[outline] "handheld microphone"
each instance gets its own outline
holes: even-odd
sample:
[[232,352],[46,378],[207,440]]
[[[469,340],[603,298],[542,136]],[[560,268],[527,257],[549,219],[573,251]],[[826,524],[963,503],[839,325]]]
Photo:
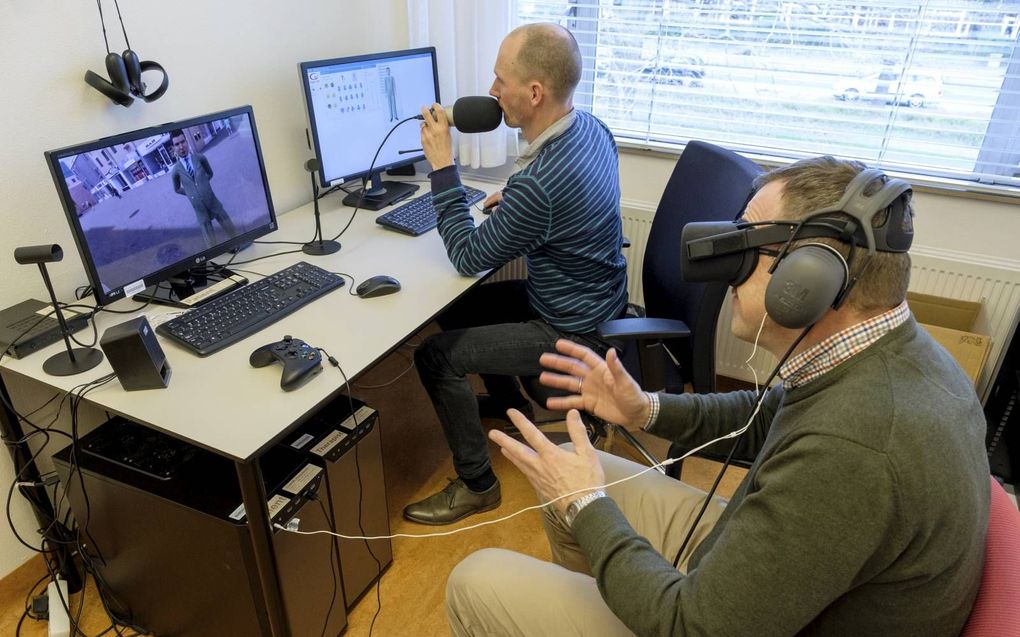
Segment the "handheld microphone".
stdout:
[[[496,129],[502,121],[503,114],[497,99],[487,96],[470,96],[457,99],[452,107],[448,106],[443,107],[447,120],[451,126],[464,133],[477,133],[486,132]],[[419,114],[416,119],[424,119]]]

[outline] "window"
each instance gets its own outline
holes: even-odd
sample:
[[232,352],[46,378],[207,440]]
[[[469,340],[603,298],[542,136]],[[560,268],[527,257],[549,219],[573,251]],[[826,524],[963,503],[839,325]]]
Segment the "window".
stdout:
[[612,128],[619,141],[646,146],[678,146],[693,138],[713,142],[741,151],[778,158],[794,158],[829,153],[936,182],[962,182],[966,188],[1020,195],[1020,49],[1017,42],[1020,0],[889,0],[868,2],[760,0],[518,0],[519,22],[555,21],[571,29],[580,44],[586,69],[574,103],[596,114]]

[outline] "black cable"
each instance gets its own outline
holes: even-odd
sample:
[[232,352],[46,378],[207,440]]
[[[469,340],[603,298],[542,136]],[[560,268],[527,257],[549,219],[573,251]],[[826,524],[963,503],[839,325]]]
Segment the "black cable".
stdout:
[[119,21],[122,28],[122,32],[125,38],[126,48],[131,49],[130,43],[128,38],[119,7],[119,3],[118,0],[114,0],[118,16]]
[[[334,241],[344,234],[354,220],[356,214],[360,208],[360,204],[366,197],[366,192],[371,183],[372,173],[377,159],[386,142],[392,134],[400,125],[419,118],[416,115],[402,120],[393,125],[378,147],[368,170],[363,179],[363,187],[361,196],[358,198],[358,202],[347,223],[339,233],[330,240]],[[364,184],[367,180],[368,184]]]
[[[681,556],[689,543],[697,526],[705,512],[725,472],[731,463],[733,455],[745,430],[740,436],[735,437],[728,454],[713,484],[703,500],[702,505],[694,521],[690,526],[684,539],[673,561],[673,567],[678,568]],[[752,419],[769,391],[770,384],[795,349],[806,336],[814,326],[813,324],[806,327],[790,346],[778,362],[760,390],[757,398],[751,409],[750,414],[744,426],[749,427]]]
[[101,4],[101,0],[97,0],[97,5],[101,21],[102,31],[107,54],[110,54],[111,52],[108,41],[107,34],[105,27],[105,22],[102,8]]
[[[325,637],[329,622],[336,600],[338,589],[338,582],[341,576],[337,546],[337,541],[335,537],[330,537],[330,561],[331,579],[333,587],[330,603],[325,616],[322,629],[320,633],[320,637]],[[315,497],[319,505],[332,533],[337,535],[337,529],[334,516],[331,512],[332,507],[327,508],[323,503],[321,497]]]
[[301,253],[303,250],[292,250],[288,251],[279,252],[243,261],[233,262],[232,258],[224,267],[232,265],[243,265],[266,259],[277,256],[289,254]]
[[[33,465],[38,457],[42,454],[49,442],[49,434],[45,432],[41,433],[47,438],[43,445],[40,446],[39,450],[31,455],[28,462],[16,473],[14,478],[8,491],[5,509],[8,524],[14,536],[22,545],[36,553],[46,553],[45,546],[37,548],[24,539],[15,527],[11,510],[11,504],[14,492],[22,478],[25,471],[28,467]],[[23,444],[28,440],[27,439],[13,444],[5,440],[5,444],[12,446],[15,444]],[[19,489],[19,491],[25,498],[31,502],[32,498]],[[34,432],[29,436],[34,435],[39,432]]]
[[[377,565],[376,585],[377,603],[377,609],[370,624],[369,637],[371,637],[375,623],[381,611],[381,575],[382,565],[380,561],[373,551],[369,540],[365,539],[363,541],[367,550]],[[363,527],[362,519],[363,513],[363,485],[361,479],[361,475],[359,454],[360,444],[355,446],[354,450],[355,454],[355,464],[358,486],[358,525],[360,534],[364,537],[368,535]],[[348,391],[348,398],[351,405],[352,413],[355,423],[355,427],[359,426],[353,408],[353,401],[350,396],[350,391]],[[377,413],[377,426],[381,426],[378,421],[379,417]],[[348,382],[346,377],[341,370],[346,383]]]
[[352,296],[358,296],[355,290],[355,286],[356,280],[354,276],[347,273],[335,271],[330,272],[342,277],[348,278],[351,280],[351,284],[348,288],[347,293]]
[[[120,601],[106,582],[92,557],[81,542],[83,534],[87,537],[91,547],[96,551],[96,557],[104,566],[106,563],[98,544],[88,531],[88,526],[91,515],[91,503],[86,490],[83,473],[77,457],[77,452],[80,445],[80,439],[78,435],[79,409],[87,394],[117,378],[115,374],[110,374],[79,386],[72,390],[71,420],[72,442],[69,459],[69,483],[77,472],[79,486],[85,507],[85,519],[77,524],[76,547],[86,573],[93,576],[100,601],[114,625],[118,624],[129,628],[139,634],[148,632],[145,629],[121,617],[112,609],[108,598],[112,598],[119,608],[127,610],[124,604]],[[84,586],[80,605],[77,620],[84,605]],[[111,626],[118,635],[122,635],[119,628]],[[75,630],[84,634],[74,621]],[[66,485],[63,493],[67,495]]]
[[[347,396],[351,416],[356,430],[359,424],[351,391],[352,386],[348,378],[337,360],[322,348],[315,348],[326,355],[331,365],[337,369],[341,375],[347,388]],[[355,444],[354,448],[355,456],[355,464],[358,486],[358,526],[360,534],[363,538],[367,536],[363,526],[363,487],[361,476],[359,454],[360,444]],[[381,611],[381,576],[382,564],[372,549],[368,539],[363,539],[367,550],[377,565],[376,585],[377,609],[370,624],[369,637],[371,637],[375,623]],[[333,532],[337,533],[334,527]],[[379,425],[377,416],[377,426]]]

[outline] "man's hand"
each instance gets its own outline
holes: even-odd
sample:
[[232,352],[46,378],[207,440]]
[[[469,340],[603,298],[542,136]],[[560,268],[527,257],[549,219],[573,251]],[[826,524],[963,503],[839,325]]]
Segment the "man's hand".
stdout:
[[605,476],[597,455],[588,438],[579,414],[575,409],[567,414],[567,429],[575,448],[571,451],[561,448],[550,441],[519,411],[512,409],[507,413],[528,444],[524,444],[497,430],[490,430],[489,438],[501,447],[502,452],[526,477],[544,502],[548,502],[564,494],[582,491],[556,502],[552,505],[562,513],[572,501],[584,495],[585,490],[593,490],[604,485]]
[[421,111],[423,118],[421,125],[421,144],[426,157],[434,171],[449,166],[453,164],[452,141],[448,122],[443,107],[437,103],[430,108],[423,107]]
[[500,204],[502,197],[502,191],[496,191],[491,194],[484,200],[482,205],[483,209],[488,209]]
[[541,366],[561,373],[543,372],[540,377],[542,384],[573,393],[565,397],[555,397],[547,399],[547,408],[554,410],[580,409],[584,410],[608,421],[633,429],[640,429],[647,421],[650,408],[649,398],[634,379],[625,370],[614,348],[609,350],[604,360],[589,348],[569,340],[561,339],[555,344],[559,354],[547,353],[540,357]]

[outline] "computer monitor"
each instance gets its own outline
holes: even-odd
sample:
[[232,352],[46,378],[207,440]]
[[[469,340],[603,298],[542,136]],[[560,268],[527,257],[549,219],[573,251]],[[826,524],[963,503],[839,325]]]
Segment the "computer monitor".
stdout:
[[174,284],[170,294],[157,293],[155,300],[175,303],[202,283],[203,274],[211,269],[208,259],[237,248],[278,228],[260,147],[252,107],[243,107],[105,138],[44,153],[97,302],[104,305],[124,297],[159,288],[165,292],[167,280]]
[[420,114],[420,108],[440,101],[435,47],[424,48],[299,63],[299,67],[312,142],[319,163],[322,187],[328,187],[355,179],[367,182],[362,189],[344,199],[346,205],[377,210],[414,192],[418,187],[413,184],[380,180],[381,171],[405,166],[424,159],[418,126],[410,124],[399,126],[387,137],[393,127],[405,119]]

